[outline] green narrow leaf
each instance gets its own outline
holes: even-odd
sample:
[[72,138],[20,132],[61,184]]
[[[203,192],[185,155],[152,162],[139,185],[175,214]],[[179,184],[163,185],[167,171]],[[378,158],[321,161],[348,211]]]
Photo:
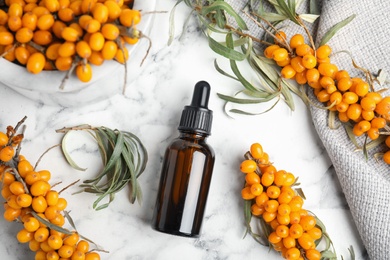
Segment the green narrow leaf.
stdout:
[[229,59],[240,61],[245,60],[246,56],[246,55],[235,50],[231,48],[229,48],[216,41],[210,36],[208,36],[208,40],[210,48],[215,52],[218,54],[223,56]]
[[320,46],[326,44],[338,31],[352,21],[356,16],[356,14],[353,14],[344,20],[336,24],[329,29],[322,38],[320,44],[319,44]]
[[295,1],[293,0],[288,0],[289,2],[288,6],[285,1],[286,0],[277,0],[277,2],[279,6],[285,15],[288,16],[291,21],[299,25],[299,23],[297,19],[296,20],[295,5]]
[[174,19],[176,7],[184,0],[178,0],[172,9],[170,13],[169,22],[169,33],[168,46],[173,42],[175,31],[175,26]]
[[64,234],[71,235],[73,232],[70,231],[52,223],[49,221],[39,216],[36,212],[32,211],[30,213],[40,222],[45,225],[49,228],[55,230]]
[[318,0],[310,0],[309,2],[309,6],[310,14],[313,14],[320,15],[320,9]]
[[216,11],[220,11],[222,10],[224,11],[234,18],[237,23],[238,26],[243,30],[247,30],[247,26],[245,22],[241,17],[241,16],[237,14],[233,8],[227,3],[223,1],[216,1],[211,4],[212,5],[206,6],[204,6],[201,11],[201,13],[204,17],[205,16],[210,13],[212,13]]
[[66,159],[70,166],[77,170],[84,171],[88,168],[82,168],[79,166],[77,164],[71,157],[67,150],[67,140],[69,135],[71,131],[69,131],[65,133],[62,139],[61,148],[62,146],[62,151]]

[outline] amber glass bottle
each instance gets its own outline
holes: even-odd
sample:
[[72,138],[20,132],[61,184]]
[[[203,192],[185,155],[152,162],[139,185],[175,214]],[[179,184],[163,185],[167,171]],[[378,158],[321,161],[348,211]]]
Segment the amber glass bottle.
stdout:
[[208,83],[204,81],[200,81],[195,86],[191,105],[184,108],[178,129],[180,134],[167,148],[163,163],[158,194],[152,222],[153,228],[159,231],[171,234],[197,238],[200,234],[202,222],[209,190],[215,158],[213,149],[206,143],[206,139],[210,134],[212,119],[212,111],[208,109],[208,101],[210,93],[210,87]]

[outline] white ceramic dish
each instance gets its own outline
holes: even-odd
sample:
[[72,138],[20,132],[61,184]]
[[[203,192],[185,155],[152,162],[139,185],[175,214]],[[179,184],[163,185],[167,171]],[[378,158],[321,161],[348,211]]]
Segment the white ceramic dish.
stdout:
[[[66,72],[54,71],[44,71],[35,75],[30,73],[23,67],[0,58],[0,82],[6,86],[35,101],[49,105],[57,105],[67,107],[81,106],[87,104],[103,100],[117,93],[121,93],[124,85],[124,66],[114,61],[106,61],[100,66],[93,66],[93,76],[89,83],[80,82],[74,74],[68,79],[64,89],[59,89]],[[139,43],[127,47],[130,53],[130,57],[127,63],[128,71],[132,71],[138,67],[138,70],[143,56],[146,52],[139,53],[134,51],[140,46],[149,44],[145,39],[140,39]],[[154,11],[157,0],[135,0],[133,8],[145,12]],[[137,26],[137,29],[147,34],[151,29],[154,15],[145,15]],[[136,77],[136,73],[128,73],[127,78],[127,82],[131,82]]]

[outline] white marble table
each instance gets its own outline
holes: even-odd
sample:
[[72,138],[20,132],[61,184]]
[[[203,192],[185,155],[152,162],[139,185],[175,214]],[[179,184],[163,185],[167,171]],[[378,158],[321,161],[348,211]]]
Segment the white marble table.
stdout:
[[[244,181],[238,165],[252,142],[260,142],[277,168],[290,171],[299,177],[301,185],[306,195],[305,207],[316,213],[326,225],[338,253],[349,259],[347,248],[351,245],[355,248],[356,259],[368,259],[330,161],[312,125],[309,110],[296,98],[296,111],[291,112],[283,102],[270,112],[256,117],[241,116],[227,117],[223,110],[223,102],[215,93],[231,94],[240,88],[235,82],[221,75],[214,69],[213,62],[216,57],[223,65],[223,59],[210,50],[206,40],[196,27],[193,19],[182,41],[175,40],[171,46],[167,46],[169,13],[155,15],[154,27],[150,35],[153,41],[153,47],[139,74],[127,87],[126,95],[118,94],[98,103],[77,107],[50,106],[31,100],[0,84],[0,126],[3,131],[7,125],[15,125],[23,116],[27,115],[25,138],[22,153],[34,163],[46,149],[60,142],[62,135],[54,132],[59,128],[87,123],[96,126],[105,126],[133,132],[141,138],[148,150],[149,160],[147,167],[140,180],[144,195],[142,206],[129,204],[127,188],[118,194],[109,209],[96,212],[91,207],[95,197],[90,194],[71,195],[77,187],[69,189],[63,194],[69,201],[68,207],[80,233],[92,239],[110,253],[103,255],[103,259],[123,260],[128,259],[281,259],[278,254],[258,244],[250,237],[243,238],[245,231],[242,200],[239,193]],[[185,238],[163,234],[153,230],[150,225],[157,191],[163,154],[168,143],[178,134],[177,127],[183,106],[189,104],[194,84],[200,80],[207,80],[212,88],[209,106],[214,112],[212,135],[207,139],[216,151],[216,161],[201,238],[195,239]],[[39,165],[40,169],[49,169],[52,173],[52,182],[62,181],[64,185],[78,179],[85,179],[92,175],[100,168],[99,154],[87,134],[75,133],[70,139],[70,148],[75,159],[81,166],[89,168],[86,172],[75,171],[65,163],[59,150],[55,149],[46,155]],[[9,223],[0,217],[0,259],[14,260],[19,259],[34,259],[27,245],[19,245],[15,237],[21,225],[17,223]],[[178,32],[189,11],[183,4],[178,8],[176,17]],[[175,0],[157,1],[157,10],[171,11]],[[0,212],[5,212],[2,206]]]

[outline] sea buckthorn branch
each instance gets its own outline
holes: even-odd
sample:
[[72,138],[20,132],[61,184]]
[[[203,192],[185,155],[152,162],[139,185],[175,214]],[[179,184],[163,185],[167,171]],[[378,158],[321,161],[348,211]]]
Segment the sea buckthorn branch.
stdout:
[[[241,191],[241,195],[244,200],[244,212],[247,231],[256,241],[281,253],[284,258],[292,260],[299,259],[315,260],[324,259],[337,259],[337,253],[322,221],[313,213],[303,207],[305,197],[303,193],[302,189],[295,187],[298,185],[296,177],[291,173],[284,170],[279,170],[269,161],[269,157],[267,153],[263,151],[263,147],[258,143],[251,144],[249,151],[244,155],[244,159],[240,165],[240,171],[245,174],[245,183],[244,187]],[[259,231],[255,232],[252,227],[258,227]],[[351,246],[350,251],[353,260],[353,249]]]
[[[105,251],[100,248],[90,248],[90,243],[96,244],[86,239],[78,233],[75,226],[69,215],[65,210],[67,207],[67,200],[59,195],[67,188],[74,184],[69,185],[58,192],[54,188],[56,184],[50,185],[51,173],[47,170],[39,170],[34,169],[31,163],[22,155],[15,153],[15,149],[20,149],[23,135],[18,133],[18,129],[22,126],[27,117],[25,117],[14,127],[8,125],[6,133],[0,131],[0,171],[1,195],[5,199],[3,216],[7,221],[21,223],[22,227],[16,236],[19,243],[28,244],[30,250],[35,251],[35,259],[57,259],[61,258],[70,259],[99,260],[100,256],[96,251]],[[70,230],[64,227],[66,218],[75,230]]]

